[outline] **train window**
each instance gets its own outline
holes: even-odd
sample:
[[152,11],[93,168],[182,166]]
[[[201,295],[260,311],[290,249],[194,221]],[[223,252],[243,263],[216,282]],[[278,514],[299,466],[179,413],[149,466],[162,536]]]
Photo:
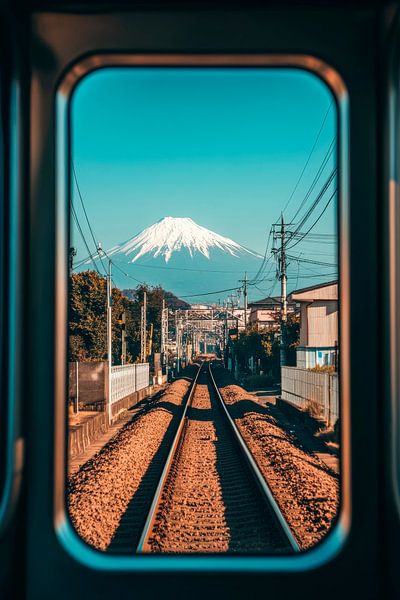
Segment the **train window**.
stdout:
[[216,554],[292,556],[327,542],[340,516],[341,492],[340,310],[338,246],[339,174],[338,170],[339,124],[336,101],[327,84],[314,74],[296,67],[145,66],[100,68],[82,78],[70,98],[69,204],[70,208],[67,397],[68,445],[66,500],[71,523],[84,542],[103,553],[113,555]]
[[[1,331],[0,359],[2,367],[4,358],[2,350],[5,344],[4,328],[5,318],[5,307],[3,303],[3,297],[5,269],[5,234],[5,201],[4,160],[3,109],[1,106],[0,119],[0,179],[1,183],[0,194],[0,295],[0,333]],[[0,384],[1,388],[0,399],[0,500],[3,496],[6,473],[6,441],[7,433],[6,429],[7,425],[7,395],[5,392],[4,368],[0,368]],[[0,86],[0,99],[2,90]]]

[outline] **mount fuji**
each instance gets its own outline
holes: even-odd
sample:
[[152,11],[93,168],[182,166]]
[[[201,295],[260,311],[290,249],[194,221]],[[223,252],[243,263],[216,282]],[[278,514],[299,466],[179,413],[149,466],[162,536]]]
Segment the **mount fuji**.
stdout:
[[[246,270],[250,275],[258,270],[263,257],[231,239],[214,232],[194,222],[191,218],[166,216],[127,241],[111,248],[107,253],[117,267],[112,275],[119,287],[128,287],[130,283],[122,271],[132,278],[154,285],[159,285],[179,296],[183,296],[236,287]],[[199,297],[188,298],[189,302],[215,301],[219,296]],[[226,295],[222,293],[221,300]]]

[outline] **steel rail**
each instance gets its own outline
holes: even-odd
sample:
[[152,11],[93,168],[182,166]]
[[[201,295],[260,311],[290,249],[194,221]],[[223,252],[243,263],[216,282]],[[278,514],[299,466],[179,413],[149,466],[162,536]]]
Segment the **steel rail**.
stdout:
[[192,382],[190,391],[182,414],[181,419],[168,455],[151,505],[144,526],[136,551],[138,554],[149,552],[148,539],[153,527],[157,514],[159,505],[161,501],[162,492],[170,471],[177,450],[179,445],[184,427],[186,422],[187,412],[192,400],[196,387],[198,378],[203,367],[204,361],[202,361],[196,374]]
[[236,439],[248,464],[250,471],[255,479],[267,503],[271,506],[275,519],[283,534],[294,552],[300,552],[301,549],[279,507],[270,488],[260,470],[252,454],[233,419],[230,414],[222,397],[213,375],[211,367],[211,363],[209,363],[209,374],[216,394],[219,400]]

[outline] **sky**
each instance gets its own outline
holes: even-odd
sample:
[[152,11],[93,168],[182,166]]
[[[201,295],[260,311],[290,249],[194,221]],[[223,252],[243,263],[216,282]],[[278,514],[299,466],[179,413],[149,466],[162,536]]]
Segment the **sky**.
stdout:
[[[72,159],[87,213],[97,240],[107,249],[126,240],[165,216],[190,217],[198,223],[264,255],[269,231],[292,195],[284,215],[289,222],[300,206],[335,136],[336,128],[336,110],[330,90],[314,75],[298,69],[156,68],[103,68],[84,78],[73,95],[71,109],[72,135]],[[331,262],[334,245],[311,243],[309,238],[296,246],[296,254]],[[336,205],[333,201],[312,231],[316,233],[336,233]],[[328,162],[320,180],[300,211],[296,222],[312,203],[333,166],[333,156]],[[90,239],[74,184],[73,202],[86,237]],[[88,255],[81,239],[73,229],[72,242],[78,251],[76,260]],[[300,275],[324,273],[325,268],[303,263]],[[325,204],[325,199],[306,224],[311,225]],[[298,263],[292,263],[291,269],[299,274]],[[311,277],[309,285],[317,282]]]

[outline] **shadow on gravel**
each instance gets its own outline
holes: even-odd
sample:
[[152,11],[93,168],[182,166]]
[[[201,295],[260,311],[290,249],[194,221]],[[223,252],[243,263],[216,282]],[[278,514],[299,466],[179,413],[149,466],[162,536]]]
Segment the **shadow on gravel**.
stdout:
[[[219,402],[213,394],[212,388],[210,388],[211,400],[214,407],[213,414],[217,439],[215,443],[217,459],[216,464],[221,486],[221,492],[225,507],[225,519],[230,533],[229,552],[251,554],[264,553],[273,554],[290,553],[290,548],[283,538],[267,508],[261,500],[244,458],[235,441],[230,427],[221,413]],[[265,413],[265,409],[256,403],[248,400],[242,400],[238,412],[256,412]]]
[[[289,436],[290,442],[293,446],[311,456],[319,452],[329,453],[330,451],[323,441],[317,437],[300,423],[295,420],[289,420],[275,405],[271,404],[263,406],[256,402],[248,399],[243,399],[227,406],[230,414],[234,420],[242,419],[252,412],[261,415],[272,425],[280,429],[285,436]],[[327,465],[317,465],[313,462],[302,459],[306,462],[325,473],[326,473],[338,479],[338,474]],[[268,433],[268,437],[279,437]]]
[[182,404],[178,405],[166,401],[157,403],[157,408],[164,408],[170,412],[173,417],[163,438],[160,445],[143,477],[137,490],[130,502],[120,522],[106,551],[107,553],[122,554],[131,554],[135,553],[147,516],[154,495],[170,448],[183,410]]
[[258,403],[254,401],[247,399],[237,401],[233,404],[226,405],[232,418],[236,419],[240,419],[244,417],[249,413],[256,413],[261,414],[267,416],[268,412],[266,408]]
[[[330,450],[326,444],[311,431],[302,425],[302,423],[294,419],[290,420],[274,405],[270,405],[268,408],[268,413],[274,418],[276,425],[289,435],[291,443],[296,447],[306,453],[312,456],[314,454],[319,452],[324,453],[330,453],[336,456],[336,453]],[[322,465],[318,466],[313,463],[309,463],[322,471],[338,479],[339,475],[327,465]]]

